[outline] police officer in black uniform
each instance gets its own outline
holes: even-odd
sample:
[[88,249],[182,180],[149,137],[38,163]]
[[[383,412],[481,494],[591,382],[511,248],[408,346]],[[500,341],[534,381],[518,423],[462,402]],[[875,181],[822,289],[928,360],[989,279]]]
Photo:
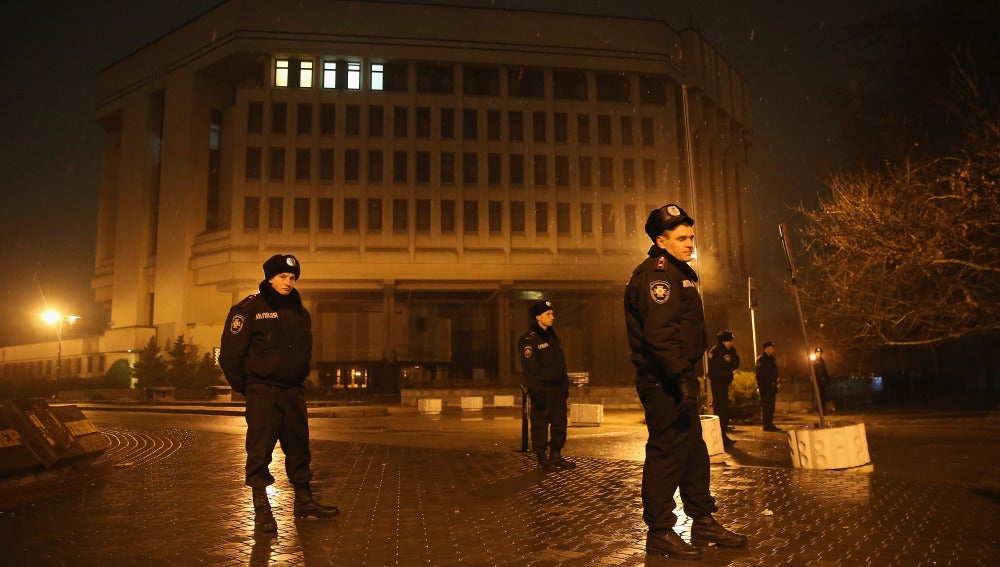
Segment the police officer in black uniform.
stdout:
[[[550,301],[539,301],[530,306],[529,313],[534,319],[529,330],[519,338],[519,348],[523,367],[528,384],[528,391],[531,403],[530,419],[532,448],[536,453],[539,466],[545,471],[556,469],[573,469],[576,465],[562,456],[561,451],[565,444],[567,435],[567,401],[569,393],[569,384],[565,359],[561,343],[553,327],[555,315]],[[550,455],[546,454],[547,447],[551,449]]]
[[[727,547],[742,547],[748,543],[745,536],[731,532],[715,521],[712,515],[718,509],[710,492],[710,462],[700,423],[697,380],[695,366],[705,351],[706,341],[702,303],[696,284],[699,278],[687,263],[693,255],[694,221],[677,204],[668,204],[651,212],[644,228],[652,243],[647,258],[633,272],[626,286],[624,299],[626,324],[632,360],[636,368],[636,389],[644,408],[648,433],[642,483],[643,518],[648,527],[646,551],[686,559],[699,559],[703,554],[697,544],[705,542]],[[690,545],[673,530],[676,520],[673,495],[678,486],[685,513],[693,519]]]
[[779,389],[778,385],[779,371],[774,355],[775,347],[773,340],[763,341],[763,351],[756,360],[755,375],[761,402],[762,421],[764,431],[778,432],[782,430],[773,424],[776,401],[776,395]]
[[713,406],[716,414],[719,418],[723,441],[725,445],[731,445],[735,442],[726,435],[730,429],[729,422],[730,417],[729,406],[729,388],[733,381],[734,371],[738,369],[740,362],[740,358],[733,344],[734,338],[732,331],[724,330],[717,334],[717,344],[709,351],[708,360],[708,375],[713,398]]
[[312,345],[311,318],[294,286],[300,275],[300,266],[294,255],[271,256],[263,265],[265,279],[259,285],[260,293],[249,296],[231,308],[221,340],[220,365],[231,387],[246,397],[246,485],[251,486],[255,515],[255,530],[259,532],[275,532],[277,528],[265,489],[275,481],[268,469],[276,442],[280,441],[285,457],[286,473],[295,490],[294,513],[296,517],[333,517],[339,513],[338,507],[322,505],[313,496],[310,485],[313,475],[310,465],[311,459],[304,382],[310,371]]

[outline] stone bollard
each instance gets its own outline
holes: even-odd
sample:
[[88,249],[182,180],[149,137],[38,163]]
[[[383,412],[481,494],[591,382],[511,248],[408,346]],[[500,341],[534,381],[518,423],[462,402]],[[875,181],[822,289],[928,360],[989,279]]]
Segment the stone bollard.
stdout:
[[442,400],[439,398],[420,398],[417,402],[417,407],[420,414],[440,414],[442,410]]

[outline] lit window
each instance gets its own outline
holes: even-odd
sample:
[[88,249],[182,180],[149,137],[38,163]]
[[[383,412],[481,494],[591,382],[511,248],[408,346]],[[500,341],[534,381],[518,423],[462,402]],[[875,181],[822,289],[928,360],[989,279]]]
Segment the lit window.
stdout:
[[330,89],[336,88],[336,81],[337,61],[323,61],[323,88]]
[[285,59],[277,59],[275,66],[275,87],[288,87],[289,69],[289,60]]
[[361,62],[348,62],[347,88],[351,90],[359,90],[361,86]]
[[375,91],[379,91],[383,90],[383,64],[371,64],[371,90]]
[[302,88],[312,88],[313,70],[313,62],[304,60],[300,62],[299,77],[299,86]]

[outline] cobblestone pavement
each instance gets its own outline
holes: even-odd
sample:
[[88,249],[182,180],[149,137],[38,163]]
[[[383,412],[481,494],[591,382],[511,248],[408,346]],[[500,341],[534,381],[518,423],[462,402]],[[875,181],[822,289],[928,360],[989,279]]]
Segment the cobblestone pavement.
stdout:
[[[332,432],[313,441],[315,488],[322,501],[340,506],[342,515],[332,520],[299,520],[292,517],[292,491],[283,474],[283,456],[276,450],[272,471],[278,479],[271,495],[280,530],[275,538],[254,538],[249,490],[242,485],[243,437],[237,432],[213,429],[216,418],[201,418],[199,427],[162,426],[94,420],[112,441],[112,449],[94,468],[67,484],[67,479],[42,480],[0,500],[1,565],[332,565],[413,566],[508,565],[512,566],[665,565],[677,562],[645,555],[639,491],[641,461],[577,456],[577,470],[543,474],[528,456],[506,448],[468,449],[373,442],[382,426],[353,432],[354,440],[335,440]],[[771,465],[782,462],[768,447],[781,442],[750,434],[736,434],[743,460],[752,461],[756,452],[764,466],[736,466],[732,463],[712,467],[712,488],[721,506],[716,518],[750,537],[750,545],[742,550],[707,549],[701,565],[831,566],[876,565],[995,565],[1000,508],[994,491],[879,472],[806,471]],[[487,429],[490,423],[463,424],[445,419],[458,432],[464,427]],[[686,539],[690,521],[684,517],[678,527]]]

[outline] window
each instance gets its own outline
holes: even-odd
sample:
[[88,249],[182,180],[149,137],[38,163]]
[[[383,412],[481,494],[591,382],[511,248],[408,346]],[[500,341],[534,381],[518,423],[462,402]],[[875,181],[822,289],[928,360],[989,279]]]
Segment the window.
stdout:
[[421,184],[426,184],[430,183],[431,171],[431,156],[430,152],[424,151],[418,151],[416,154],[416,183]]
[[627,116],[622,116],[620,121],[621,123],[621,141],[622,145],[627,146],[633,145],[632,117]]
[[300,61],[299,76],[299,87],[304,88],[312,88],[313,68],[313,61],[309,60]]
[[270,180],[275,181],[284,181],[285,161],[285,148],[270,148]]
[[440,135],[442,139],[454,139],[454,110],[451,108],[440,108]]
[[534,174],[534,182],[535,186],[547,186],[547,155],[535,155],[533,164]]
[[499,110],[487,110],[487,139],[493,141],[501,140],[501,114]]
[[359,90],[361,87],[361,62],[347,62],[347,89],[352,90]]
[[553,98],[557,100],[587,100],[587,84],[586,73],[582,71],[558,70],[552,71],[553,85]]
[[297,135],[307,135],[311,134],[312,118],[312,104],[308,103],[299,103],[297,106],[296,116],[297,130]]
[[474,185],[478,184],[478,155],[473,152],[465,152],[463,155],[463,183],[467,185]]
[[442,152],[440,155],[440,182],[443,184],[453,184],[455,179],[454,175],[455,171],[454,154],[450,152]]
[[656,163],[654,159],[643,159],[643,180],[644,188],[648,191],[654,190],[656,186]]
[[587,156],[581,156],[579,159],[579,182],[581,187],[588,187],[592,186],[592,171],[591,158]]
[[492,186],[496,186],[501,184],[501,174],[502,162],[500,154],[490,153],[488,155],[487,172],[488,184]]
[[548,202],[536,202],[535,221],[535,230],[536,234],[548,234]]
[[627,189],[635,189],[635,168],[634,159],[630,158],[626,158],[622,160],[622,180],[623,186]]
[[555,179],[557,187],[565,187],[569,185],[569,160],[568,156],[562,155],[557,155],[555,158]]
[[463,224],[464,232],[469,233],[477,233],[479,229],[479,214],[478,201],[471,200],[463,201]]
[[641,119],[641,144],[645,147],[651,147],[655,145],[654,123],[652,118],[645,117]]
[[289,87],[289,69],[290,63],[288,59],[277,59],[275,62],[275,87]]
[[463,94],[469,95],[492,96],[499,96],[499,69],[495,67],[469,66],[468,65],[463,67]]
[[294,228],[297,230],[309,230],[310,202],[310,198],[294,198]]
[[590,116],[585,114],[577,114],[577,124],[578,144],[590,144],[591,135],[590,132]]
[[407,230],[408,224],[408,201],[404,199],[393,199],[393,230],[397,232],[403,232]]
[[320,166],[319,179],[322,181],[332,181],[334,178],[335,153],[333,149],[324,148],[319,150]]
[[509,96],[513,97],[528,98],[544,98],[545,94],[544,83],[544,74],[541,69],[537,69],[521,67],[513,67],[508,69],[508,84]]
[[454,232],[455,228],[455,202],[452,200],[442,200],[440,204],[441,219],[440,220],[442,232]]
[[431,223],[430,216],[430,200],[424,199],[416,200],[416,230],[422,232],[429,232]]
[[556,214],[557,232],[561,234],[566,234],[570,232],[570,203],[560,202],[557,205]]
[[344,158],[344,177],[345,181],[356,182],[359,180],[360,160],[359,150],[353,149],[345,150]]
[[346,198],[344,201],[344,230],[351,231],[357,231],[359,228],[359,200],[356,198]]
[[451,94],[454,92],[454,71],[452,67],[447,65],[417,65],[417,93]]
[[360,105],[346,105],[345,119],[346,121],[345,133],[349,136],[358,136],[360,133]]
[[370,65],[370,87],[372,91],[381,91],[384,87],[384,69],[382,64],[376,64],[374,63]]
[[318,226],[319,230],[330,231],[333,227],[333,198],[318,198]]
[[259,180],[261,176],[261,148],[257,147],[249,146],[246,149],[246,153],[245,176],[246,180]]
[[271,230],[278,231],[283,228],[283,199],[280,197],[270,197],[268,200],[268,228]]
[[546,112],[533,112],[533,140],[536,142],[542,142],[546,141]]
[[609,189],[613,186],[613,165],[612,158],[601,157],[599,160],[599,183],[602,188]]
[[408,66],[404,63],[387,63],[383,65],[383,87],[386,92],[408,92]]
[[394,137],[399,138],[405,138],[408,134],[408,107],[395,106],[393,110],[393,119]]
[[275,102],[271,104],[271,134],[285,134],[286,130],[287,114],[287,107],[285,103]]
[[408,180],[408,152],[404,150],[402,151],[393,151],[393,182],[399,184],[405,184]]
[[244,213],[243,226],[244,230],[256,230],[259,228],[260,216],[260,197],[244,197]]
[[489,231],[492,233],[497,233],[502,232],[502,202],[498,201],[489,201],[488,206],[488,213]]
[[368,210],[367,227],[368,231],[377,232],[382,230],[382,199],[368,199],[367,202]]
[[521,154],[512,154],[509,156],[510,164],[510,185],[524,185],[524,156]]
[[614,206],[611,204],[601,204],[601,214],[602,232],[606,235],[614,235],[616,228],[616,221],[614,211]]
[[553,115],[554,121],[554,141],[565,143],[568,139],[568,117],[566,113],[556,113]]
[[523,115],[521,111],[510,111],[508,115],[508,122],[509,136],[511,141],[523,141]]
[[311,150],[307,148],[297,148],[295,156],[295,177],[297,181],[309,181],[311,178]]
[[581,223],[581,233],[586,234],[593,234],[593,205],[589,203],[584,203],[580,205]]
[[611,144],[611,117],[608,115],[598,115],[598,143],[604,145]]
[[476,140],[478,136],[478,117],[476,109],[465,109],[463,112],[463,139],[468,140]]
[[648,75],[639,75],[639,98],[642,103],[664,106],[666,102],[664,79],[662,76]]
[[368,129],[369,135],[379,137],[383,135],[383,117],[384,119],[383,107],[379,105],[373,105],[368,107],[369,113],[368,121],[369,119]]
[[368,182],[374,184],[381,184],[383,180],[383,155],[381,150],[368,150]]
[[263,126],[263,106],[262,102],[252,101],[248,103],[248,113],[247,132],[251,134],[257,134],[262,132]]
[[429,107],[416,107],[416,137],[423,139],[430,138],[431,126],[431,112]]
[[321,135],[331,135],[335,134],[335,126],[336,122],[335,109],[335,104],[323,103],[320,107],[320,131]]
[[631,236],[636,234],[637,226],[637,213],[635,204],[625,204],[625,230],[627,235]]
[[511,232],[522,234],[525,232],[525,203],[521,201],[511,201]]
[[322,74],[322,86],[326,89],[333,89],[337,88],[337,61],[323,61]]
[[599,102],[620,102],[625,103],[631,101],[629,77],[624,73],[598,73],[596,76],[596,94]]

